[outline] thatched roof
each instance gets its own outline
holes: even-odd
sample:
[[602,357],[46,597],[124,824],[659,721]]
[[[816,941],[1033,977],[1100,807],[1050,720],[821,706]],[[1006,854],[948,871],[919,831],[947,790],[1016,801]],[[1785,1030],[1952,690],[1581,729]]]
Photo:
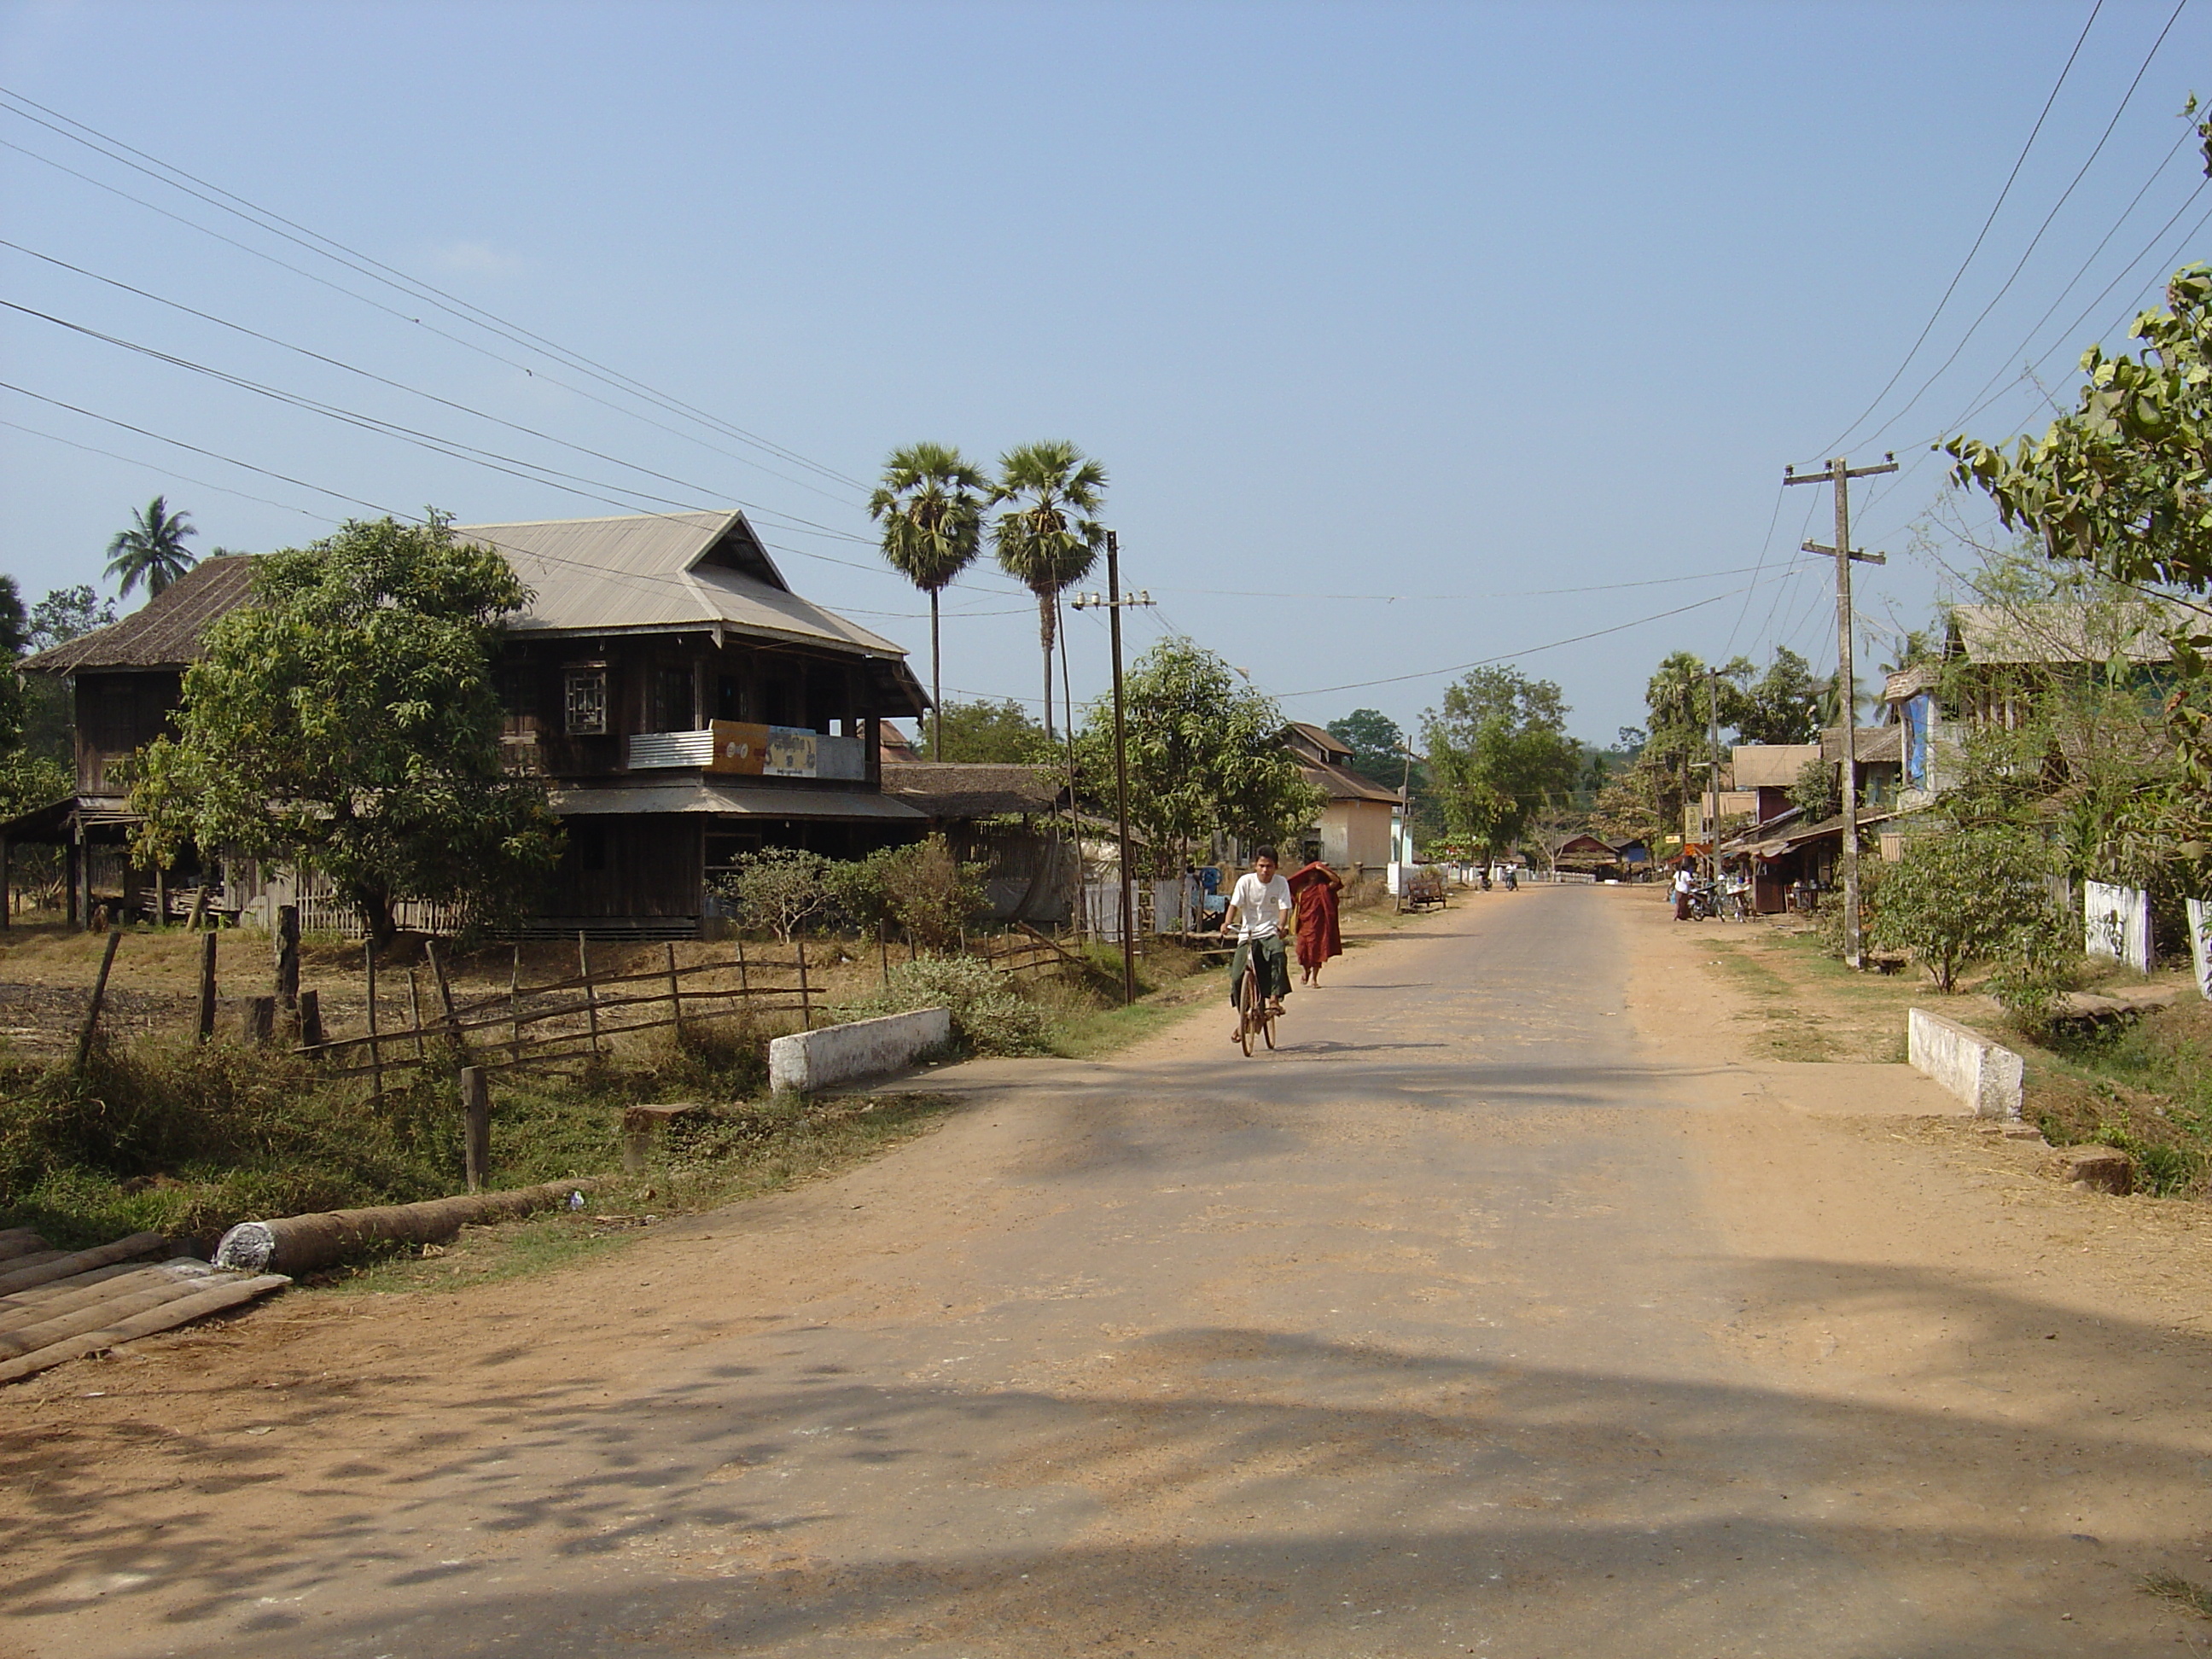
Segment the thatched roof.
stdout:
[[82,672],[180,669],[198,658],[202,637],[208,625],[245,602],[250,592],[255,556],[233,555],[200,562],[137,611],[110,625],[30,657],[20,665],[25,672],[64,675]]
[[1062,798],[1062,787],[1038,767],[1023,763],[979,763],[906,762],[884,763],[880,769],[883,793],[936,819],[964,819],[1051,811]]

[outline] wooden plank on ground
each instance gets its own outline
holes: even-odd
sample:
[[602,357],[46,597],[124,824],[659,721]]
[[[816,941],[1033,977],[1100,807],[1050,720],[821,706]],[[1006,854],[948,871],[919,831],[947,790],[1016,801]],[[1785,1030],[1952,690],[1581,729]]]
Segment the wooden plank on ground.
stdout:
[[292,1280],[279,1273],[240,1277],[226,1274],[222,1283],[120,1319],[100,1329],[70,1336],[39,1350],[0,1362],[0,1382],[12,1382],[70,1359],[83,1357],[123,1343],[162,1332],[242,1304],[289,1285]]
[[75,1307],[52,1307],[42,1319],[0,1333],[0,1360],[13,1359],[87,1332],[109,1328],[121,1320],[214,1288],[213,1283],[229,1277],[197,1262],[171,1264],[155,1270],[149,1279],[101,1285],[88,1293],[92,1298]]
[[0,1295],[35,1285],[74,1277],[76,1273],[171,1249],[170,1240],[158,1232],[142,1232],[103,1246],[66,1255],[35,1266],[0,1272]]
[[126,1285],[142,1275],[149,1281],[168,1264],[125,1263],[94,1270],[77,1276],[0,1298],[0,1333],[36,1322],[69,1307],[90,1304],[119,1283]]

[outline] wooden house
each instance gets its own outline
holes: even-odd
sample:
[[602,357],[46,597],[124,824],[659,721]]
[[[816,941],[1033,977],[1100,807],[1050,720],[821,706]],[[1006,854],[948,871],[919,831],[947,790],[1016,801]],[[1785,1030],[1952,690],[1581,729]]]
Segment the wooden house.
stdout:
[[[532,931],[666,937],[694,933],[715,908],[713,883],[741,852],[792,844],[843,858],[921,834],[925,814],[881,791],[878,729],[887,715],[921,715],[927,701],[898,646],[796,595],[739,511],[458,526],[455,535],[501,553],[534,597],[507,624],[499,669],[508,765],[543,777],[567,832],[566,852],[544,896]],[[249,598],[252,558],[206,561],[131,617],[28,660],[25,670],[72,678],[79,733],[76,797],[3,831],[64,840],[73,849],[73,914],[112,885],[123,902],[139,908],[149,881],[116,862],[131,823],[125,760],[165,728],[206,624]],[[252,902],[258,874],[226,870],[226,901],[235,909]]]

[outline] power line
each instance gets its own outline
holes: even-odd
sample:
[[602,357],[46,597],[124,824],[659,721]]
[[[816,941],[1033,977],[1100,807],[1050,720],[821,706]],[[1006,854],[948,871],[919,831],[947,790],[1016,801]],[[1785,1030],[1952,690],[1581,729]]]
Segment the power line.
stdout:
[[1969,326],[1949,354],[1907,402],[1885,422],[1865,442],[1870,447],[1910,411],[1955,362],[2021,275],[2041,240],[2103,150],[2150,65],[2188,0],[2178,0],[2173,11],[2144,59],[2093,150],[2044,219],[2003,283]]
[[[1,246],[261,342],[490,423],[709,496],[723,493],[709,487],[520,424],[178,301],[0,237]],[[871,538],[803,519],[731,495],[732,502],[815,533],[865,544]],[[32,315],[133,349],[149,349],[40,313],[28,312]]]
[[8,149],[237,250],[493,362],[568,392],[591,403],[833,501],[847,500],[763,465],[755,458],[744,456],[658,420],[474,342],[212,228],[9,140],[0,139],[0,148]]
[[0,87],[1,108],[289,242],[413,298],[425,301],[459,320],[580,370],[614,389],[641,397],[855,490],[867,488],[858,480],[664,392],[639,380],[405,272],[11,89]]
[[[1283,700],[1287,700],[1435,678],[1506,661],[1622,631],[1698,610],[1737,596],[1732,590],[1680,607],[1540,645],[1438,669],[1306,690],[1283,694]],[[1781,581],[1794,571],[1766,580]]]
[[18,422],[0,419],[0,427],[89,453],[101,456],[162,474],[202,488],[301,514],[325,523],[333,522],[325,516],[309,509],[182,473],[160,464],[81,442]]
[[1470,601],[1524,597],[1544,597],[1613,591],[1715,580],[1752,572],[1756,567],[1738,568],[1661,578],[1546,590],[1521,590],[1479,594],[1458,593],[1412,594],[1363,593],[1316,593],[1303,590],[1256,591],[1179,587],[1157,587],[1148,591],[1208,596],[1297,601],[1316,599],[1335,601],[1412,602]]
[[1891,392],[1926,341],[1986,238],[2075,64],[2101,9],[2103,0],[2095,0],[2089,15],[2000,191],[1975,239],[1922,330],[1896,369],[1865,409],[1832,441],[1821,447],[1823,454],[1838,449]]

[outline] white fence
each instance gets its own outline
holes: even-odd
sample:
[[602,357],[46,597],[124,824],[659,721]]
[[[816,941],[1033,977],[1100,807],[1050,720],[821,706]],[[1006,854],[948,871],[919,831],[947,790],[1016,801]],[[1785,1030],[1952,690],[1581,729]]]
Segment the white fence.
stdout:
[[2142,890],[2087,880],[2084,885],[2085,953],[2119,961],[2140,972],[2149,973],[2153,961],[2148,895]]

